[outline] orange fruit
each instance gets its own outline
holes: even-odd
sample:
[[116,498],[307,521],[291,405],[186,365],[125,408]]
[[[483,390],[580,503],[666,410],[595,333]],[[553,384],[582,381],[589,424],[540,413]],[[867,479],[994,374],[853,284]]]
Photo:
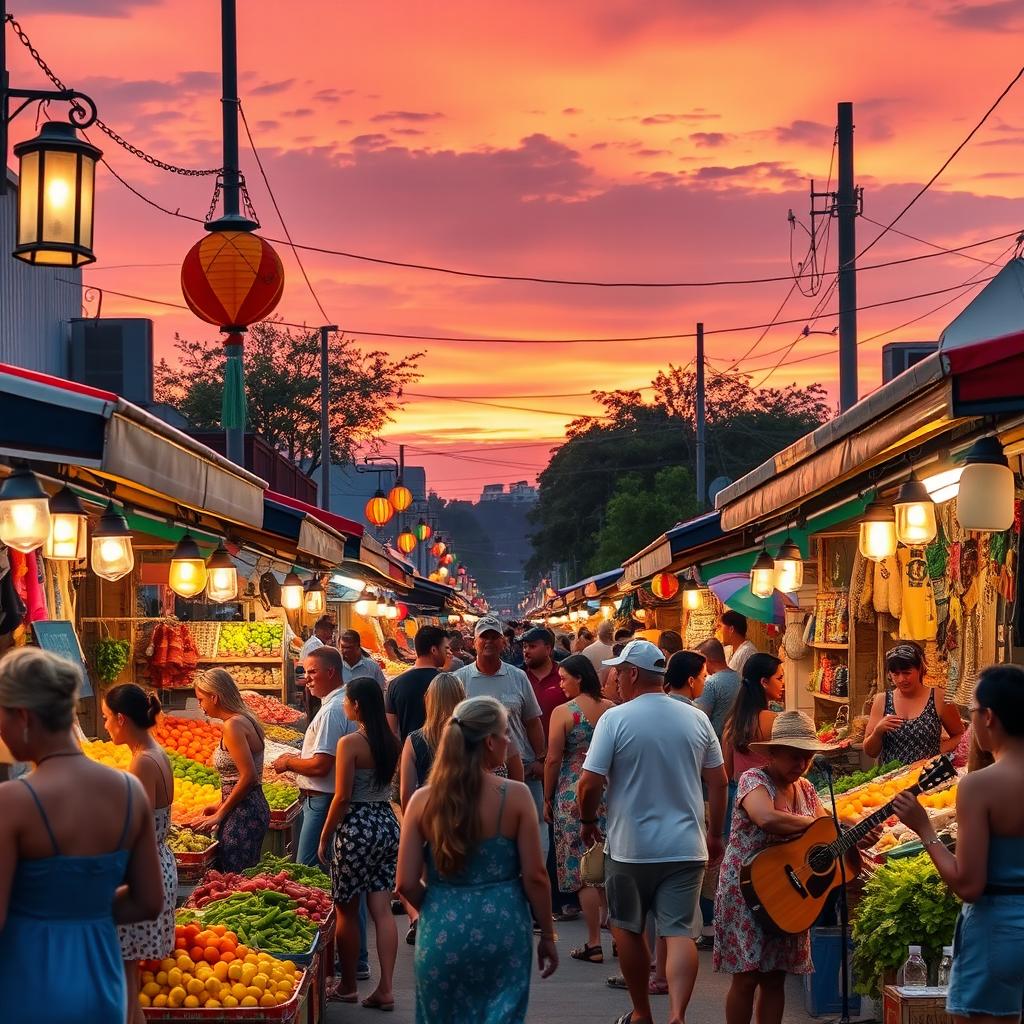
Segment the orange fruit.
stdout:
[[211,945],[205,949],[203,957],[208,964],[213,964],[219,961],[220,957],[220,950],[216,947]]

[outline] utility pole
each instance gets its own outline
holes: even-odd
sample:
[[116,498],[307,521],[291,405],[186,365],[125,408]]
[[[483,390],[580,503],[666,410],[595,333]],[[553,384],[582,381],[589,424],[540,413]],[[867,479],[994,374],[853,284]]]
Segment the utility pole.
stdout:
[[696,394],[695,405],[696,457],[696,487],[698,512],[705,508],[706,483],[706,433],[704,331],[704,323],[698,322],[696,328]]
[[330,333],[338,331],[337,325],[328,325],[320,327],[321,378],[320,382],[321,398],[320,422],[321,462],[321,493],[320,508],[327,510],[330,506],[331,442],[329,419],[329,355],[328,346]]
[[839,362],[840,411],[844,411],[855,405],[859,398],[858,377],[856,269],[856,234],[855,221],[859,213],[860,195],[854,181],[854,138],[853,103],[839,101],[837,130],[838,166],[838,190],[835,197],[835,210],[838,223]]

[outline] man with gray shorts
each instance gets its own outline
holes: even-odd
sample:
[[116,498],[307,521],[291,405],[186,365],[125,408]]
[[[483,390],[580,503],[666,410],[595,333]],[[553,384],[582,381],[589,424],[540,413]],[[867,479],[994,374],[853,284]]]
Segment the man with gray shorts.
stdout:
[[[635,640],[626,645],[620,656],[603,663],[616,668],[623,704],[606,712],[596,725],[577,791],[584,841],[588,846],[602,839],[595,823],[602,792],[607,784],[607,832],[605,879],[611,928],[618,947],[620,964],[633,1006],[615,1024],[651,1024],[648,978],[651,955],[644,932],[648,913],[654,914],[658,935],[666,940],[671,1024],[683,1021],[700,965],[694,940],[701,935],[700,890],[705,866],[723,856],[722,827],[726,803],[727,781],[720,744],[707,716],[689,704],[669,698],[662,690],[666,661],[663,653],[649,641]],[[707,789],[709,822],[706,833],[702,780]]]

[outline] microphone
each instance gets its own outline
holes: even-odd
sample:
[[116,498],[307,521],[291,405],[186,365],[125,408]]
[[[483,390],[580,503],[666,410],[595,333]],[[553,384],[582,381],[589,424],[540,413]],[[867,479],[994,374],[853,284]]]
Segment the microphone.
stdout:
[[811,764],[814,769],[822,772],[831,777],[833,773],[833,769],[830,760],[823,754],[817,754],[812,760]]

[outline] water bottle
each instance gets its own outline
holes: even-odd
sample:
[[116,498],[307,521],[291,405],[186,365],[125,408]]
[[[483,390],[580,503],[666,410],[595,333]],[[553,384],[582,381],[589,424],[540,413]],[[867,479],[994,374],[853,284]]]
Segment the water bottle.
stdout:
[[943,954],[938,969],[937,983],[939,987],[948,987],[953,959],[953,946],[943,946]]
[[899,984],[906,988],[922,988],[927,987],[928,979],[928,973],[927,966],[921,954],[921,945],[910,945],[908,950],[909,954],[899,973]]

